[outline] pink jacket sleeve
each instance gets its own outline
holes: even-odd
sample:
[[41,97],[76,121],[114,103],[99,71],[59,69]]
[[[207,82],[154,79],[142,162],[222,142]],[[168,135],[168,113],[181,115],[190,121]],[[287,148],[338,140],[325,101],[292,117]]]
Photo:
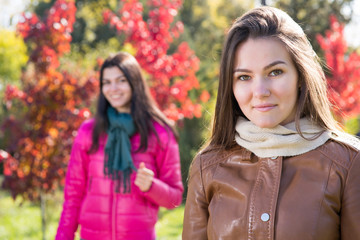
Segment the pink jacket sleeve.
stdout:
[[86,143],[91,137],[91,131],[85,127],[84,128],[84,123],[80,128],[76,137],[74,141],[68,166],[66,176],[64,192],[64,198],[63,209],[61,215],[57,232],[55,239],[58,240],[74,240],[74,235],[78,227],[78,220],[80,209],[85,192],[86,188],[87,180],[87,165],[88,159]]
[[178,144],[173,134],[164,130],[163,132],[159,133],[160,143],[159,150],[156,159],[158,171],[158,177],[154,179],[150,189],[143,195],[153,202],[165,208],[172,209],[180,205],[182,201],[183,187],[181,176],[181,171],[179,151]]

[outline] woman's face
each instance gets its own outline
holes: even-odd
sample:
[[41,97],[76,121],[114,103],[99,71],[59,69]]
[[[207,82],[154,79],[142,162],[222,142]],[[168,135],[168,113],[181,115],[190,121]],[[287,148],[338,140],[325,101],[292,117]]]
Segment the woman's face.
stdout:
[[130,107],[131,103],[132,91],[131,87],[128,81],[123,73],[118,67],[114,66],[114,67],[105,68],[103,72],[102,92],[107,100],[111,105],[114,108],[119,112],[125,112],[130,113]]
[[258,38],[254,39],[250,38],[238,46],[235,53],[233,79],[233,92],[239,106],[246,117],[257,126],[263,128],[271,128],[291,122],[295,119],[296,106],[298,95],[298,76],[296,68],[286,48],[280,41],[270,38]]

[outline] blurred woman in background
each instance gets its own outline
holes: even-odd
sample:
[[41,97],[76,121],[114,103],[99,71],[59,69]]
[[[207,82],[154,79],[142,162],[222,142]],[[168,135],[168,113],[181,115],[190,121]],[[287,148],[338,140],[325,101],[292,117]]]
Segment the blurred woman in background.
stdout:
[[157,107],[149,92],[148,87],[141,73],[140,66],[134,57],[123,51],[105,60],[100,71],[100,94],[95,118],[85,121],[81,126],[74,141],[67,171],[64,193],[65,199],[56,237],[57,240],[74,239],[75,232],[80,224],[80,237],[85,240],[144,239],[155,240],[155,227],[159,206],[165,207],[169,209],[174,208],[181,204],[183,189],[181,177],[179,153],[175,129]]

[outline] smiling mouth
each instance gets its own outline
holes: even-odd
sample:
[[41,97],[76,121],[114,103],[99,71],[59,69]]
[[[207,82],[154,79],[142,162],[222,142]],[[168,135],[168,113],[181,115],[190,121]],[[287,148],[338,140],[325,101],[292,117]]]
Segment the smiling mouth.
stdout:
[[122,95],[114,95],[110,96],[112,99],[118,99],[122,97]]

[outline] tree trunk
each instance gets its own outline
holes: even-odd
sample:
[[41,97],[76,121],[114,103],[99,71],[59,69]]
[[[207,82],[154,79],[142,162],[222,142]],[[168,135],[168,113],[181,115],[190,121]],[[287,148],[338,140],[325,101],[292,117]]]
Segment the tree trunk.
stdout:
[[266,5],[266,0],[261,0],[261,5],[266,6],[267,4]]
[[46,240],[46,194],[42,192],[40,194],[41,215],[42,229],[42,240]]

